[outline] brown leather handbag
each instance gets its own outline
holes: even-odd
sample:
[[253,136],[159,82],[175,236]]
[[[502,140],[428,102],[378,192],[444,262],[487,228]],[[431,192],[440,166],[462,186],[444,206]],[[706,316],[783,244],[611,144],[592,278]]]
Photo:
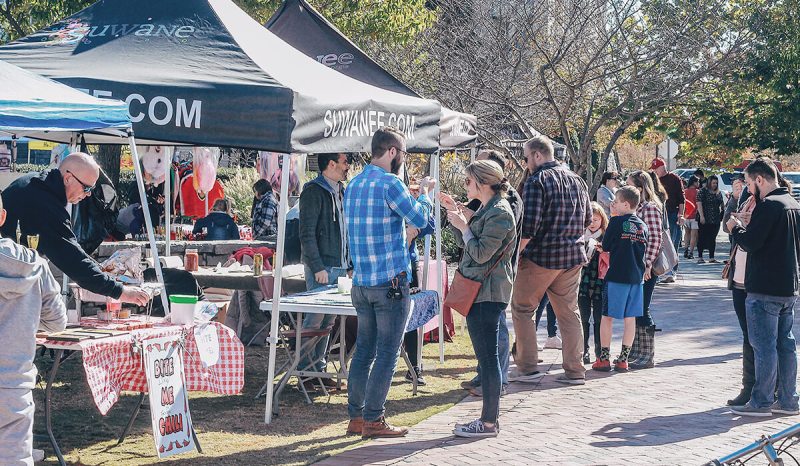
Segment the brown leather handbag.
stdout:
[[465,317],[469,314],[471,308],[479,292],[483,282],[493,271],[511,247],[516,241],[512,239],[495,262],[484,275],[481,281],[477,281],[466,278],[457,269],[444,302],[444,306],[455,310]]

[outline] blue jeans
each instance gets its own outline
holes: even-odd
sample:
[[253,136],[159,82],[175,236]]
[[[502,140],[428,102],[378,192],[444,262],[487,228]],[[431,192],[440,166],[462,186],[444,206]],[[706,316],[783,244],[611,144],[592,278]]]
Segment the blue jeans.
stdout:
[[[298,367],[301,370],[312,370],[318,372],[323,372],[327,364],[326,355],[330,336],[326,336],[319,339],[312,349],[308,352],[308,356],[302,359]],[[328,284],[321,284],[316,281],[314,274],[308,266],[304,267],[305,273],[307,290],[310,291],[331,284],[336,284],[339,277],[346,276],[347,270],[343,268],[335,267],[325,267],[329,277]],[[303,319],[302,328],[316,330],[328,327],[332,325],[335,319],[335,315],[312,313],[303,314]],[[305,338],[301,344],[305,344]]]
[[[505,309],[500,314],[499,318],[498,333],[498,353],[501,375],[501,381],[504,386],[508,384],[509,357],[510,355],[510,342],[509,333],[507,325]],[[471,384],[476,387],[481,385],[481,367],[480,360],[476,368],[477,375],[472,379]]]
[[482,371],[482,409],[481,420],[485,422],[496,423],[499,416],[499,402],[501,391],[501,370],[498,355],[498,328],[501,314],[505,313],[507,303],[486,302],[474,303],[466,319],[468,329],[475,353]]
[[797,367],[796,345],[792,330],[795,298],[778,298],[771,300],[749,294],[745,301],[749,341],[753,348],[755,359],[755,383],[753,387],[749,404],[756,408],[768,408],[773,404],[776,386],[779,405],[785,409],[798,409],[798,395],[796,389]]
[[[679,251],[682,237],[682,229],[678,222],[678,212],[677,212],[667,214],[670,234],[671,239],[675,249],[675,251]],[[674,271],[678,271],[678,264],[675,265]]]
[[547,310],[547,329],[548,337],[551,338],[557,336],[558,327],[554,311],[550,302],[548,295],[545,293],[536,311],[535,321],[535,325],[537,329],[540,321],[545,309]]
[[351,419],[363,417],[365,422],[374,422],[380,419],[384,414],[385,403],[398,358],[400,347],[410,313],[410,290],[407,278],[403,275],[399,277],[402,299],[392,299],[386,296],[390,288],[390,283],[369,287],[354,286],[352,290],[352,302],[356,310],[358,319],[358,330],[355,353],[350,365],[348,384],[348,412]]

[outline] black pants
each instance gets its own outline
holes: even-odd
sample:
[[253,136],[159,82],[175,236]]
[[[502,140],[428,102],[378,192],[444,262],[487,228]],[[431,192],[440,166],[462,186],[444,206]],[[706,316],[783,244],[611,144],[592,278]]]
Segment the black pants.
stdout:
[[650,305],[656,284],[657,278],[654,273],[650,280],[645,281],[643,285],[643,317],[636,317],[636,325],[639,327],[649,327],[655,325],[650,309]]
[[[413,367],[419,369],[418,346],[417,330],[405,332],[403,341],[404,347],[410,361]],[[419,286],[417,262],[412,262],[411,267],[412,271],[412,275],[410,283],[410,288],[418,288]]]
[[600,357],[600,325],[602,317],[602,293],[600,296],[596,295],[593,297],[583,296],[579,296],[578,301],[578,306],[580,310],[584,339],[584,353],[589,352],[589,332],[590,318],[593,322],[594,338],[594,353],[597,359]]
[[743,344],[742,348],[743,354],[743,374],[742,379],[743,389],[746,391],[752,390],[755,380],[754,352],[749,340],[746,315],[745,302],[747,295],[746,291],[734,288],[732,291],[734,309],[743,335]]
[[709,258],[712,259],[715,257],[716,239],[720,229],[721,223],[707,223],[699,225],[698,242],[697,246],[699,258],[702,258],[704,250],[709,250]]

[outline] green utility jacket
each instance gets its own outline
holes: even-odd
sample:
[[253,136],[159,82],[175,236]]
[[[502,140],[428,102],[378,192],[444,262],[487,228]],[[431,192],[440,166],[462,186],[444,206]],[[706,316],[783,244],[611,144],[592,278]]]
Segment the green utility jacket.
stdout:
[[[508,202],[498,194],[476,212],[468,224],[473,237],[465,242],[460,231],[451,226],[458,244],[464,251],[458,269],[465,278],[483,282],[475,302],[489,302],[510,303],[513,280],[513,269],[512,264],[516,232],[514,216]],[[484,278],[488,271],[502,254],[502,259],[488,277]]]

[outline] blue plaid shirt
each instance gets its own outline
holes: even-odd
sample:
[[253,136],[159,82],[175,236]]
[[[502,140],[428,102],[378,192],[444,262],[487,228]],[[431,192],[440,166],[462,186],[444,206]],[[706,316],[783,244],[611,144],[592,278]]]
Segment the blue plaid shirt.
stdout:
[[352,180],[345,191],[344,208],[348,228],[349,242],[354,269],[353,285],[358,286],[376,286],[387,282],[402,272],[410,273],[410,258],[405,231],[405,222],[416,228],[426,227],[433,206],[427,195],[420,195],[416,201],[407,188],[397,176],[389,173],[379,167],[370,164],[357,176]]

